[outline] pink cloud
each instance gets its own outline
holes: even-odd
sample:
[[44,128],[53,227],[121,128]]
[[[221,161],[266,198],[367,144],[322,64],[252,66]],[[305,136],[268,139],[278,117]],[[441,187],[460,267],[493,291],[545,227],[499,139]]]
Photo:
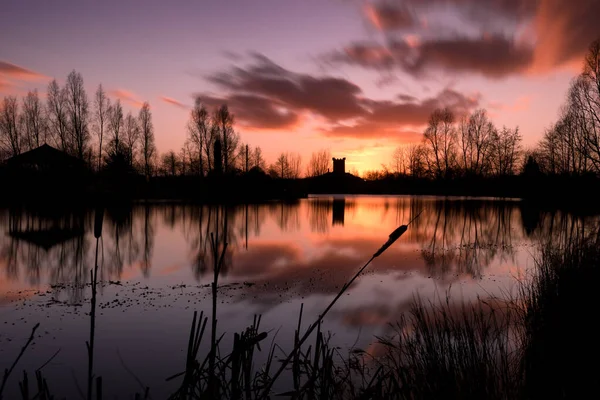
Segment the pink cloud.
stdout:
[[11,79],[22,80],[33,80],[48,79],[45,75],[39,73],[17,65],[4,61],[0,60],[0,76],[4,76]]
[[388,31],[409,28],[414,26],[417,22],[412,12],[404,5],[380,2],[367,4],[364,8],[364,13],[369,22],[377,29],[383,31]]
[[108,92],[113,96],[137,108],[141,108],[144,102],[138,98],[135,94],[129,91],[122,89],[116,89]]
[[191,108],[187,105],[177,100],[167,96],[159,96],[159,99],[168,104],[170,104],[183,109],[188,109]]

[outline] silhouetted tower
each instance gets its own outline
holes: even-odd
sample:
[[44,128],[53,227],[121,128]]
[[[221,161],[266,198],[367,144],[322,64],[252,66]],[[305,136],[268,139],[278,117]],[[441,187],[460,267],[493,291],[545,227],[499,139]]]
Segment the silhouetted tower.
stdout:
[[344,175],[345,173],[345,161],[346,157],[339,159],[333,158],[333,173],[337,175]]
[[217,174],[221,174],[223,170],[222,157],[222,149],[221,142],[219,138],[217,138],[214,143],[214,169]]

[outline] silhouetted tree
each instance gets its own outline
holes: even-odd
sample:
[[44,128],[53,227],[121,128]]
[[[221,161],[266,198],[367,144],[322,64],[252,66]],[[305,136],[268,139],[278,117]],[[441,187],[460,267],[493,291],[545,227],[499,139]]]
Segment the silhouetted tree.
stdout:
[[205,164],[203,155],[204,155],[207,149],[209,154],[212,149],[213,138],[211,134],[213,131],[211,130],[210,119],[208,111],[201,103],[199,99],[196,99],[195,105],[190,114],[190,120],[188,123],[188,134],[189,140],[193,147],[197,156],[198,165],[197,170],[200,176],[204,176]]
[[128,111],[124,124],[124,132],[123,139],[124,145],[129,163],[133,167],[135,159],[136,150],[140,137],[140,131],[137,119]]
[[397,146],[392,155],[392,159],[389,167],[392,173],[406,175],[410,169],[409,164],[409,149],[405,146]]
[[269,174],[274,177],[285,179],[296,179],[300,177],[301,173],[301,156],[296,153],[281,153],[275,162],[269,169]]
[[180,161],[180,175],[199,174],[198,170],[195,170],[199,164],[199,163],[195,161],[193,146],[188,139],[186,140],[183,145],[180,151],[179,157]]
[[22,140],[19,121],[19,115],[17,98],[13,96],[6,96],[3,100],[0,110],[0,144],[5,152],[6,152],[12,156],[15,156],[21,153],[21,144]]
[[585,57],[583,71],[571,84],[565,105],[558,122],[551,128],[547,130],[537,149],[540,156],[539,160],[542,171],[552,174],[582,174],[592,170],[596,174],[600,173],[600,40],[596,40],[591,44]]
[[161,165],[161,171],[163,175],[168,176],[176,176],[178,168],[178,161],[177,156],[174,151],[170,151],[162,156]]
[[454,115],[448,108],[440,109],[434,111],[430,118],[428,126],[424,134],[424,138],[425,142],[429,148],[432,159],[430,163],[434,176],[438,178],[445,176],[449,172],[455,161],[456,133],[453,125],[454,121]]
[[65,88],[66,90],[66,100],[70,132],[73,138],[74,152],[77,157],[83,160],[84,156],[90,137],[88,126],[88,99],[84,87],[82,75],[73,70],[68,76]]
[[243,172],[247,174],[251,167],[251,152],[248,144],[243,144],[243,143],[238,146],[238,154],[237,158],[239,161],[239,169]]
[[108,149],[109,155],[113,156],[119,154],[125,153],[124,149],[124,145],[122,141],[123,126],[124,124],[123,110],[119,99],[114,104],[110,105],[108,110],[109,124],[109,151]]
[[69,121],[67,105],[66,90],[60,88],[56,80],[54,78],[48,86],[47,95],[47,107],[48,124],[50,132],[50,136],[52,137],[57,148],[65,152],[71,153],[72,151],[71,139],[69,133]]
[[234,133],[233,128],[234,116],[230,113],[226,104],[224,104],[215,111],[214,120],[221,130],[221,135],[223,154],[223,170],[228,173],[230,166],[231,156],[235,154],[236,146],[233,146],[233,137]]
[[505,127],[499,132],[495,132],[492,144],[492,166],[495,174],[503,176],[514,174],[520,157],[521,149],[521,136],[519,132],[519,128],[511,129]]
[[264,171],[266,171],[267,167],[266,166],[266,162],[263,157],[262,153],[262,149],[258,146],[253,149],[251,160],[252,160],[251,164],[253,168],[255,167],[259,168]]
[[93,130],[98,138],[99,143],[98,152],[98,162],[97,169],[101,169],[102,158],[103,140],[107,124],[108,124],[108,119],[110,107],[110,102],[101,84],[100,83],[94,97],[94,117]]
[[29,91],[23,101],[22,124],[24,131],[24,135],[28,150],[29,149],[37,148],[46,142],[46,135],[47,131],[46,126],[46,117],[44,108],[39,98],[37,89],[33,91]]
[[151,176],[152,170],[152,163],[154,159],[156,151],[154,136],[154,132],[150,107],[148,102],[145,101],[138,115],[141,138],[141,157],[143,164],[144,173],[147,179]]
[[307,167],[306,177],[313,177],[322,175],[328,172],[330,164],[332,159],[330,151],[326,149],[318,151],[311,154],[311,158]]
[[484,175],[490,172],[492,159],[493,141],[496,136],[496,130],[493,124],[488,118],[486,110],[480,109],[474,112],[471,116],[465,118],[461,121],[459,129],[461,140],[461,163],[465,173],[476,175]]

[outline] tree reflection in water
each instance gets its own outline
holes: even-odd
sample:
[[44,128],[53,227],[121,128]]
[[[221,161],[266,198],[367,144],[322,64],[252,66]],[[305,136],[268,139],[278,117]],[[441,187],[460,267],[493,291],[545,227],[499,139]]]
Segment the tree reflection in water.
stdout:
[[[335,198],[311,198],[297,202],[276,202],[236,206],[169,204],[126,205],[107,207],[102,243],[101,280],[123,280],[124,270],[136,270],[146,279],[152,276],[154,249],[158,232],[163,228],[181,233],[185,241],[193,277],[198,281],[207,274],[214,263],[210,246],[210,235],[214,233],[219,249],[228,244],[222,271],[223,275],[245,276],[258,273],[266,279],[283,260],[291,268],[323,268],[327,261],[352,263],[368,258],[389,227],[406,223],[411,215],[424,211],[398,246],[417,246],[429,275],[444,279],[465,275],[479,279],[492,262],[515,263],[515,245],[524,241],[565,245],[595,234],[598,220],[597,216],[579,217],[562,211],[544,211],[518,201],[500,201],[488,199],[449,199],[421,197],[349,197],[345,199]],[[33,286],[44,283],[65,285],[70,301],[80,301],[93,259],[91,245],[93,225],[93,211],[81,208],[73,210],[8,208],[0,211],[0,267],[7,280],[25,282]],[[378,261],[378,267],[388,270],[398,268],[394,252]],[[308,240],[315,254],[309,258],[297,246],[298,235]],[[247,265],[249,255],[257,257],[252,268]],[[264,235],[278,243],[266,247]],[[331,267],[340,271],[349,266],[336,265]],[[260,253],[250,250],[260,242]],[[295,250],[282,252],[282,245]]]

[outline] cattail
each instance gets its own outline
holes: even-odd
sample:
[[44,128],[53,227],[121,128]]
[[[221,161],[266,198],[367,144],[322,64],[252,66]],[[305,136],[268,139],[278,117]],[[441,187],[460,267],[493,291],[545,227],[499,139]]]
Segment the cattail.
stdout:
[[102,231],[104,208],[100,206],[98,206],[95,211],[94,233],[94,237],[97,239],[101,237]]
[[402,225],[395,230],[389,235],[389,239],[387,241],[373,256],[373,258],[377,257],[383,253],[388,248],[405,232],[407,231],[408,226],[406,225]]
[[375,258],[382,254],[386,250],[399,238],[407,231],[408,227],[415,219],[419,217],[422,212],[421,211],[410,221],[405,225],[399,227],[390,234],[388,239],[386,243],[372,256]]

